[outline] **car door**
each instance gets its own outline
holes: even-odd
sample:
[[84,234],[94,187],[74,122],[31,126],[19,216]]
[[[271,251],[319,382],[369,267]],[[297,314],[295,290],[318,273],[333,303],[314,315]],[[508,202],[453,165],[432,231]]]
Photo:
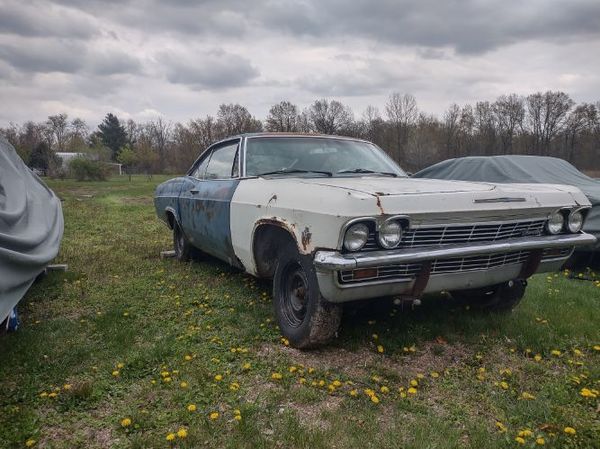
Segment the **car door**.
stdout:
[[240,139],[221,143],[212,148],[200,159],[187,177],[179,198],[179,214],[184,233],[192,245],[205,252],[236,266],[239,264],[232,248],[230,225],[230,210],[231,200],[239,181],[239,155]]

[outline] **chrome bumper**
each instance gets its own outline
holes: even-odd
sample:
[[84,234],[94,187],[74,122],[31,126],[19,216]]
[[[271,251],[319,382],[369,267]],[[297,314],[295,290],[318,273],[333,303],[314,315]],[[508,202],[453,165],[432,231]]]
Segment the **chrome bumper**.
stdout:
[[529,237],[510,239],[499,242],[486,242],[461,245],[441,245],[416,248],[343,254],[336,251],[317,251],[314,260],[315,267],[319,270],[347,270],[397,264],[421,262],[430,260],[492,254],[525,250],[550,249],[591,245],[596,242],[596,238],[590,234],[578,233],[579,234],[559,235],[539,237]]

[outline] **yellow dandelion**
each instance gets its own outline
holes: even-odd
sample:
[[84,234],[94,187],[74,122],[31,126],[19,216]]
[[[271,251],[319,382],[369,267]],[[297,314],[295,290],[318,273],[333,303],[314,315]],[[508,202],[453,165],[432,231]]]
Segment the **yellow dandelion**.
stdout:
[[525,438],[530,437],[533,435],[532,431],[528,429],[524,429],[518,432],[518,436],[523,437]]
[[122,427],[128,427],[132,424],[132,420],[129,418],[123,418],[120,423]]
[[424,379],[425,376],[421,373],[419,373],[416,375],[417,379],[421,380]]
[[382,394],[383,392],[384,394],[389,393],[389,388],[386,386],[381,386],[380,390]]
[[358,391],[357,389],[353,389],[349,392],[350,396],[354,397],[358,396]]
[[300,384],[304,384],[306,383],[306,379],[303,377],[301,379],[300,377],[298,381]]
[[166,436],[166,440],[170,442],[175,440],[176,436],[174,433],[168,433]]
[[52,392],[48,394],[48,397],[51,398],[55,398],[59,395],[55,392]]
[[379,334],[374,334],[376,333],[372,334],[372,338],[375,340],[377,340],[379,338],[378,335]]
[[184,381],[180,382],[180,387],[184,389],[187,388],[188,388],[188,383]]
[[535,399],[535,397],[534,395],[527,392],[523,392],[521,396],[523,400],[531,400]]
[[220,374],[218,374],[214,376],[214,380],[219,382],[223,380],[223,376]]
[[231,391],[235,391],[239,390],[240,386],[239,383],[235,382],[232,382],[229,387],[229,388]]
[[370,399],[373,403],[378,404],[380,401],[378,397],[374,394],[370,396]]
[[297,371],[297,367],[295,366],[290,366],[288,370],[289,370],[290,373],[293,373]]
[[525,439],[521,437],[517,436],[515,439],[515,440],[518,444],[523,445],[525,444]]
[[48,396],[48,393],[47,392],[43,392],[38,395],[42,398],[44,398]]
[[413,387],[417,387],[418,385],[418,381],[414,379],[410,381],[410,385]]
[[417,389],[413,387],[409,387],[411,388],[408,388],[407,392],[409,393],[407,394],[415,395],[417,393]]
[[32,447],[36,444],[36,440],[32,439],[28,439],[25,443],[26,447]]
[[120,369],[124,368],[124,363],[121,362],[117,364],[117,368]]
[[542,356],[539,354],[537,354],[534,356],[534,360],[539,362],[540,361],[542,360]]
[[251,368],[251,364],[247,362],[243,364],[242,367],[243,370],[249,370]]
[[582,388],[580,392],[580,394],[582,397],[589,398],[595,398],[599,395],[596,392],[596,390],[591,390],[587,388]]
[[185,355],[184,358],[184,360],[188,361],[192,360],[192,356],[190,355]]
[[219,413],[217,412],[214,412],[210,413],[209,417],[211,420],[215,420],[219,418]]
[[538,437],[536,440],[536,444],[539,445],[545,445],[545,439],[542,437]]
[[271,379],[276,380],[281,380],[283,376],[282,375],[282,374],[277,372],[273,372],[271,375]]
[[170,383],[172,380],[172,378],[170,377],[165,377],[164,379],[163,377],[163,382],[166,383]]
[[333,386],[337,388],[341,386],[342,386],[342,382],[338,380],[334,380],[332,383]]
[[552,350],[551,353],[551,355],[558,357],[559,356],[562,354],[560,350]]
[[434,371],[430,373],[430,376],[433,378],[437,378],[439,377],[439,373]]
[[495,425],[499,432],[506,432],[507,428],[502,422],[496,420]]
[[111,373],[113,377],[118,377],[120,373],[118,370],[113,370],[115,371],[111,371],[113,372]]
[[378,345],[377,348],[377,352],[380,353],[384,353],[384,347],[382,345]]
[[507,390],[509,387],[508,383],[504,381],[501,381],[503,382],[499,382],[501,383],[499,384],[502,389]]
[[182,439],[186,438],[188,435],[188,433],[186,429],[182,427],[183,428],[178,429],[177,434],[178,437]]
[[70,384],[65,384],[64,386],[63,384],[63,389],[66,390],[70,390],[72,387],[72,385]]
[[234,418],[236,421],[240,421],[242,420],[242,416],[238,414],[239,415],[235,415]]
[[160,373],[161,377],[168,377],[170,376],[170,372],[168,371],[163,371]]
[[574,435],[576,434],[576,430],[572,427],[568,426],[563,429],[564,433],[568,434],[569,435]]
[[[595,351],[600,351],[600,345],[594,345],[593,348]],[[600,284],[599,285],[600,287]]]
[[194,404],[190,404],[187,406],[187,410],[190,412],[195,412],[197,410],[197,406]]

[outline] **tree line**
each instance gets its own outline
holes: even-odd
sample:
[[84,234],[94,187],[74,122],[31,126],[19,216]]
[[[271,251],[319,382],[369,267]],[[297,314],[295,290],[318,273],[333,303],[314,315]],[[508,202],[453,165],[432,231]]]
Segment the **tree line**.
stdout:
[[454,103],[439,117],[420,110],[414,96],[397,92],[390,94],[382,109],[370,105],[358,116],[346,105],[336,100],[320,99],[303,109],[288,101],[282,101],[272,106],[265,120],[257,119],[241,104],[221,104],[215,114],[181,123],[173,123],[160,117],[143,123],[120,119],[112,113],[107,114],[101,124],[93,131],[79,118],[70,119],[65,113],[49,116],[45,122],[37,123],[29,121],[21,125],[11,124],[0,131],[15,147],[21,156],[31,167],[47,169],[56,163],[55,152],[77,152],[93,154],[99,159],[123,163],[128,172],[165,173],[184,173],[203,150],[217,140],[236,134],[261,131],[335,134],[361,138],[374,142],[387,152],[407,170],[414,171],[444,159],[472,155],[524,154],[560,157],[585,170],[600,170],[600,102],[575,104],[568,94],[558,91],[546,91],[524,96],[513,94],[500,96],[494,102],[482,101],[461,106]]

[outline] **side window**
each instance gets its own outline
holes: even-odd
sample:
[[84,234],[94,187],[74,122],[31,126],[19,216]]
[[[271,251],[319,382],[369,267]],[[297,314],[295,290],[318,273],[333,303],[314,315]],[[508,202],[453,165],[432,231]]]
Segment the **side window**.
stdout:
[[204,178],[207,179],[225,179],[234,177],[238,175],[237,162],[238,142],[236,141],[235,143],[227,144],[214,150],[213,151],[207,166]]
[[203,159],[196,167],[191,174],[191,176],[200,179],[204,179],[207,166],[210,159],[210,154],[207,154]]

